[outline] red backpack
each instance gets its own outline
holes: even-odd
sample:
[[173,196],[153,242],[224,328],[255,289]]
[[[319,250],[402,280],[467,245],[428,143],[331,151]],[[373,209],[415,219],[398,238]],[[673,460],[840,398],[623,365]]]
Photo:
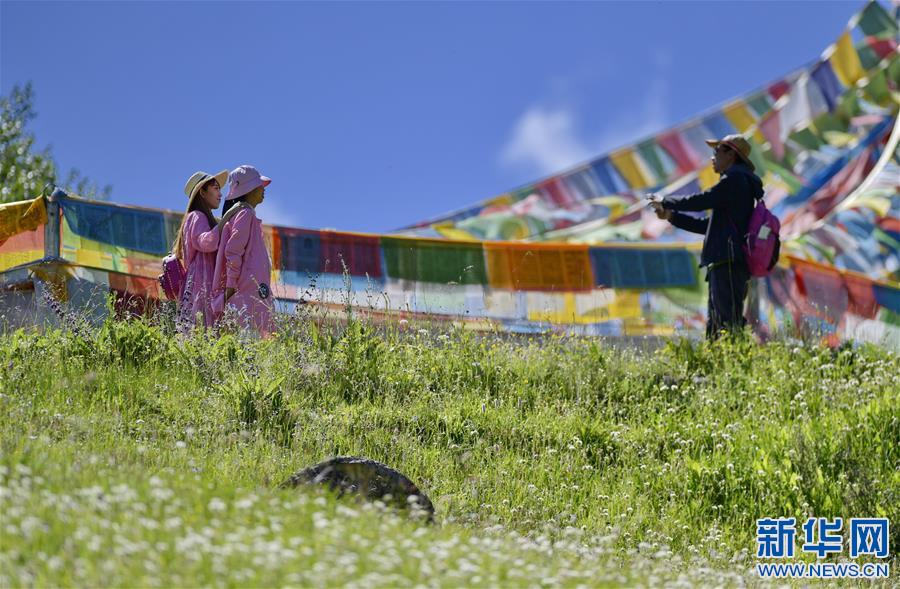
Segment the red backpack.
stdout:
[[171,300],[180,300],[186,279],[186,272],[180,260],[172,253],[162,259],[162,274],[158,275],[158,280],[166,297]]
[[778,261],[780,254],[780,220],[766,208],[763,198],[759,200],[751,215],[748,227],[742,246],[748,268],[752,276],[760,277],[768,275]]

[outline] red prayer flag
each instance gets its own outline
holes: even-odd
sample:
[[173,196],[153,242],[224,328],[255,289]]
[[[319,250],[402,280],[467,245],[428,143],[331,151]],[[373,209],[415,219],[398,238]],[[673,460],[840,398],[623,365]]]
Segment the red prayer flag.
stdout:
[[835,269],[809,264],[810,265],[794,262],[794,269],[801,291],[814,311],[813,315],[825,320],[833,325],[837,325],[841,322],[850,302],[848,292],[842,274]]
[[568,208],[576,203],[576,198],[574,198],[566,186],[559,177],[554,177],[539,183],[537,187],[541,192],[547,195],[552,203],[561,208]]
[[658,137],[656,137],[659,144],[671,157],[678,168],[679,173],[684,174],[694,171],[702,165],[702,161],[700,157],[683,138],[678,131],[671,131]]
[[896,41],[889,39],[880,39],[877,37],[869,36],[865,38],[867,44],[880,59],[884,59],[894,53],[897,49]]
[[782,80],[775,83],[768,87],[767,90],[773,101],[776,101],[782,96],[789,92],[790,88],[790,84],[786,80]]
[[321,231],[320,236],[320,265],[326,272],[341,273],[345,266],[350,276],[368,276],[372,278],[380,278],[383,274],[381,263],[381,255],[380,242],[378,236],[336,232],[332,231]]
[[860,277],[850,276],[845,276],[845,282],[849,295],[849,302],[848,311],[856,315],[869,319],[875,319],[879,308],[872,285],[872,281]]
[[759,124],[759,128],[762,133],[769,143],[773,154],[778,161],[782,160],[785,154],[784,146],[781,137],[780,120],[778,111],[772,110]]
[[900,219],[888,218],[879,219],[877,223],[880,228],[886,231],[892,231],[900,233]]

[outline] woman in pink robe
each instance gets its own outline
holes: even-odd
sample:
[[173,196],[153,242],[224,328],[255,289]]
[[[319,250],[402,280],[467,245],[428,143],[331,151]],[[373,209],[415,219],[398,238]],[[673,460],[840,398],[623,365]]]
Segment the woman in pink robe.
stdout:
[[222,213],[230,219],[223,223],[214,272],[214,309],[227,317],[233,317],[241,327],[256,331],[266,337],[274,331],[273,316],[273,304],[270,285],[271,277],[271,262],[263,235],[261,222],[255,213],[255,209],[265,198],[265,188],[272,180],[262,175],[252,166],[244,165],[233,170],[229,176],[230,187]]
[[213,326],[215,318],[212,308],[212,293],[215,259],[220,239],[220,227],[212,213],[219,205],[221,198],[221,188],[227,176],[227,169],[216,175],[211,175],[204,172],[196,172],[185,184],[185,193],[189,199],[188,207],[177,236],[173,250],[180,260],[186,271],[185,285],[179,303],[179,316],[182,329],[189,329],[195,325]]

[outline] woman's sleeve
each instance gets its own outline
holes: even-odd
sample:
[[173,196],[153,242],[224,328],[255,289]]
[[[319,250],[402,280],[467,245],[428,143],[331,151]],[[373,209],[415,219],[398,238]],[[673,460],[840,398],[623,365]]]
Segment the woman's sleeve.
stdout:
[[189,229],[188,238],[195,250],[206,253],[210,253],[219,249],[219,237],[220,233],[218,224],[210,230],[209,226],[209,222],[204,214],[198,213],[192,221],[188,223],[186,229]]
[[249,239],[254,214],[250,211],[241,211],[230,221],[231,230],[224,244],[224,252],[226,271],[226,288],[237,288],[243,262],[243,258]]

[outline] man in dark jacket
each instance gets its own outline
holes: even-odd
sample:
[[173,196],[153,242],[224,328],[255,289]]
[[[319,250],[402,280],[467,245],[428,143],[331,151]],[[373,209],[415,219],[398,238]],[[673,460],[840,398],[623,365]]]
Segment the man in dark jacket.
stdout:
[[[657,216],[684,230],[704,235],[700,266],[707,269],[706,279],[709,284],[707,337],[714,340],[722,330],[740,330],[745,324],[743,314],[750,276],[742,247],[752,213],[757,201],[763,197],[762,181],[754,172],[755,168],[749,157],[751,147],[743,136],[730,135],[718,141],[706,141],[714,151],[712,159],[714,171],[720,175],[720,181],[707,191],[684,197],[667,197],[652,203]],[[707,217],[700,218],[686,215],[681,212],[711,210]]]

